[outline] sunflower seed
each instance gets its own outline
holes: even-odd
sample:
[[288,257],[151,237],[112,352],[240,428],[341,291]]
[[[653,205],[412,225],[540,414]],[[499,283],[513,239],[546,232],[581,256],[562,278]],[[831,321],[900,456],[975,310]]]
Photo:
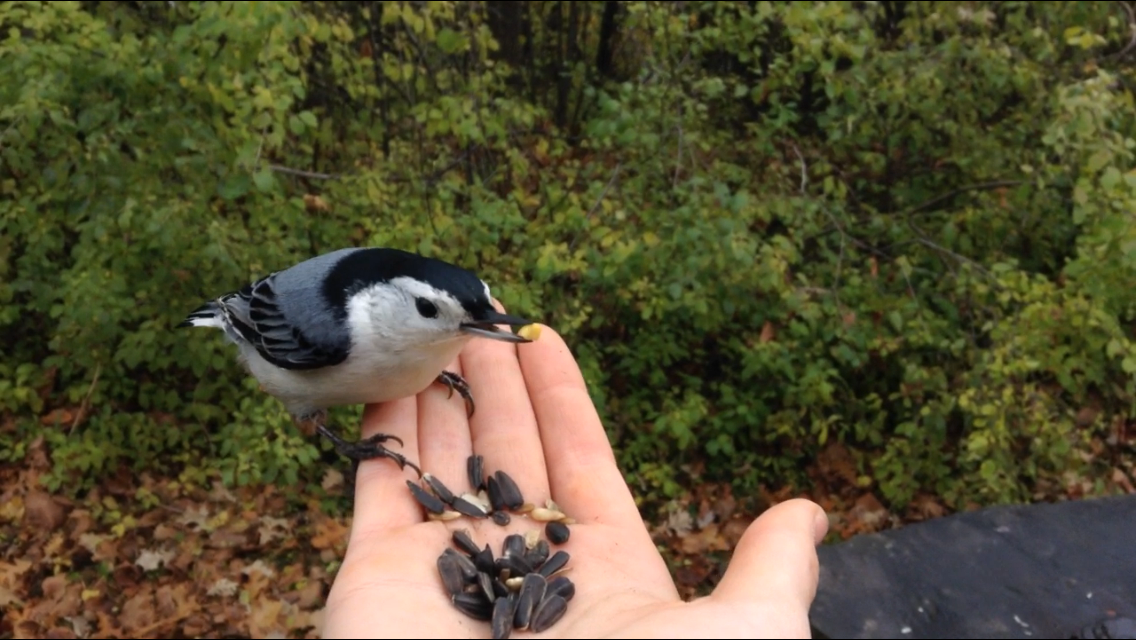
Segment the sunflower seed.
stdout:
[[484,462],[483,457],[479,455],[472,455],[467,460],[467,473],[470,486],[475,492],[484,486],[483,466]]
[[507,588],[511,591],[518,591],[521,587],[523,583],[523,576],[516,576],[514,577],[507,578],[504,582]]
[[498,572],[508,571],[510,576],[523,576],[533,572],[533,567],[524,560],[523,556],[503,556],[496,559],[495,565]]
[[571,580],[565,576],[558,576],[548,581],[546,589],[546,597],[553,595],[557,595],[568,601],[573,598],[575,591],[575,587]]
[[451,503],[454,499],[454,495],[438,478],[428,473],[424,473],[423,479],[438,498],[443,502],[447,504]]
[[492,605],[480,591],[474,594],[464,593],[452,596],[451,600],[455,607],[470,617],[479,620],[486,621],[490,621],[492,616]]
[[455,497],[452,504],[454,510],[463,515],[474,517],[483,518],[487,516],[486,511],[479,506],[470,502],[464,497]]
[[487,514],[492,510],[487,496],[486,496],[483,491],[476,494],[470,493],[463,493],[460,498],[479,508]]
[[458,529],[453,532],[452,537],[453,543],[463,551],[472,556],[482,551],[473,541],[468,529]]
[[416,500],[428,511],[435,514],[442,514],[445,510],[445,504],[442,500],[426,491],[420,486],[409,480],[405,481]]
[[545,532],[548,539],[551,543],[559,545],[564,544],[569,539],[570,533],[569,528],[561,522],[552,521],[546,525]]
[[511,511],[520,514],[527,514],[531,512],[535,507],[532,503],[524,503]]
[[494,475],[501,491],[501,498],[506,507],[512,510],[519,508],[524,504],[524,499],[519,488],[512,478],[504,471],[498,470]]
[[488,573],[483,572],[479,572],[478,577],[478,583],[482,592],[490,602],[495,601],[497,596],[493,586],[493,576]]
[[494,523],[500,526],[505,526],[509,524],[511,520],[509,513],[505,511],[495,511],[491,514],[491,518]]
[[493,588],[497,597],[500,598],[510,595],[511,591],[502,580],[499,576],[493,579]]
[[508,596],[499,598],[495,601],[491,616],[491,625],[492,637],[496,640],[504,640],[509,638],[513,625],[515,610],[515,602],[513,594],[509,594]]
[[550,577],[565,566],[571,556],[567,552],[560,550],[550,557],[539,569],[539,573],[546,578]]
[[437,560],[437,567],[443,583],[448,593],[452,596],[462,593],[465,585],[465,580],[462,569],[454,556],[446,554],[442,554]]
[[462,517],[462,514],[456,511],[446,510],[443,513],[437,514],[431,512],[427,514],[427,518],[432,521],[451,521]]
[[541,538],[533,547],[525,552],[524,557],[526,562],[531,566],[538,567],[548,558],[550,551],[549,542]]
[[556,521],[565,516],[562,512],[549,509],[542,507],[536,507],[529,513],[529,517],[540,522],[547,522]]
[[578,523],[575,519],[566,515],[564,517],[560,518],[558,522],[565,525],[572,525]]
[[526,630],[529,626],[535,609],[542,600],[546,589],[545,579],[540,574],[532,573],[525,576],[517,596],[517,601],[514,619],[514,626],[519,630]]
[[508,507],[503,497],[500,484],[494,476],[487,477],[487,491],[491,506],[496,511],[505,511]]
[[535,633],[539,633],[545,631],[558,621],[566,612],[567,602],[564,598],[558,595],[554,595],[544,599],[533,613],[530,628]]
[[459,553],[451,548],[447,548],[442,555],[452,558],[461,571],[464,581],[468,583],[473,582],[476,578],[478,571],[472,559]]
[[525,540],[523,535],[519,534],[510,534],[504,539],[502,550],[502,556],[508,557],[512,556],[517,557],[523,557],[525,550]]
[[495,563],[493,554],[488,544],[473,557],[473,562],[479,572],[480,571],[492,574],[495,570]]

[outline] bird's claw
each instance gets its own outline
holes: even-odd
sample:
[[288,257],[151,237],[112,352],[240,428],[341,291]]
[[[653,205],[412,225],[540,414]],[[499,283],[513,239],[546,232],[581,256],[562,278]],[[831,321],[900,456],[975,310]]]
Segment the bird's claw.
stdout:
[[469,384],[458,374],[447,371],[444,371],[438,376],[437,381],[447,386],[449,390],[448,399],[452,397],[455,388],[465,401],[467,408],[467,417],[472,417],[475,410],[475,406]]
[[422,472],[420,468],[401,454],[392,451],[384,447],[381,443],[391,439],[403,446],[403,441],[397,436],[380,433],[353,443],[343,439],[333,433],[322,424],[316,428],[318,433],[332,441],[337,451],[357,463],[365,460],[377,458],[387,458],[399,465],[400,469],[410,466],[422,478]]

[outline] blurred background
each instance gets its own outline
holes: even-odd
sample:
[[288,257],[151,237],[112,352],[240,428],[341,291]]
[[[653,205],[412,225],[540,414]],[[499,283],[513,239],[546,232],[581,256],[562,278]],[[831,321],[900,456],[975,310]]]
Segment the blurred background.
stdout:
[[[686,596],[711,589],[744,525],[771,504],[799,494],[816,499],[832,514],[834,540],[987,505],[1131,493],[1136,475],[1136,2],[209,2],[7,2],[0,5],[0,429],[0,599],[4,637],[142,634],[304,637],[341,555],[349,509],[329,446],[298,434],[278,402],[260,391],[217,332],[172,329],[202,301],[308,257],[345,246],[393,246],[450,260],[479,272],[509,310],[557,328],[578,357],[627,479]],[[135,602],[133,623],[90,614]],[[354,432],[359,409],[333,412],[341,431]],[[78,593],[86,613],[57,607]]]

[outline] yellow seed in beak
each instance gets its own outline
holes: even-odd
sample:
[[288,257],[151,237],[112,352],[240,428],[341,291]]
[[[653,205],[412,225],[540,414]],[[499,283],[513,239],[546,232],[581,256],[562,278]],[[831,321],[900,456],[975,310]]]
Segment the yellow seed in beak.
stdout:
[[530,324],[522,327],[517,331],[517,335],[532,341],[538,340],[541,332],[540,324]]

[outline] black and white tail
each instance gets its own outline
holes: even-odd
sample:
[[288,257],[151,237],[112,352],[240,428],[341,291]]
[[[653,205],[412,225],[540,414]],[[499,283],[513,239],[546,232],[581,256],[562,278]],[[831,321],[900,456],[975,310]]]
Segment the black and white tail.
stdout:
[[189,314],[184,321],[175,326],[178,328],[189,327],[208,327],[224,329],[223,319],[222,321],[223,312],[217,301],[211,301],[204,304]]

